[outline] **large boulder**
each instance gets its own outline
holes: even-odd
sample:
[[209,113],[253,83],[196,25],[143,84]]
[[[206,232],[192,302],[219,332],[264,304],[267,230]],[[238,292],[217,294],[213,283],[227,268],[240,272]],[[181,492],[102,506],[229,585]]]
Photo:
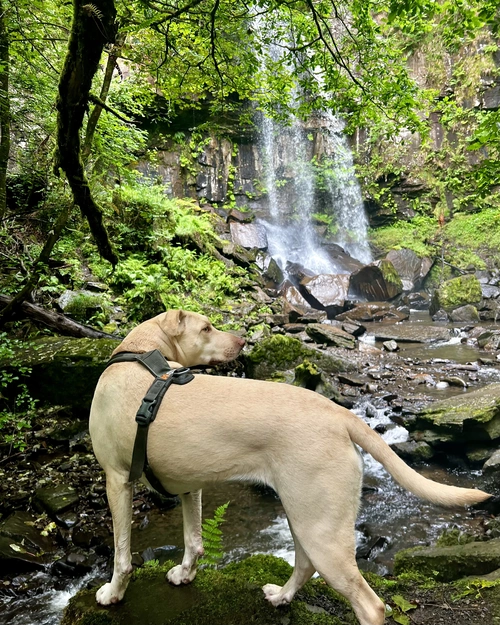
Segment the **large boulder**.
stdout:
[[[32,373],[26,380],[30,395],[44,403],[55,405],[71,405],[86,411],[89,408],[97,382],[112,352],[117,346],[119,341],[114,339],[98,339],[59,337],[46,337],[16,349],[13,360],[16,364],[13,370],[17,370],[21,366],[31,367]],[[0,361],[0,366],[8,371],[12,363]]]
[[430,258],[420,258],[414,251],[405,248],[398,250],[391,250],[385,258],[391,262],[401,279],[404,291],[408,292],[420,287],[423,280],[431,269],[433,262]]
[[417,573],[441,581],[449,582],[468,576],[486,575],[500,568],[500,539],[496,538],[485,542],[472,542],[450,546],[417,548],[400,551],[395,555],[394,568],[395,574],[408,573]]
[[299,311],[304,312],[311,309],[309,302],[305,299],[297,287],[293,285],[289,282],[285,281],[280,288],[279,293],[289,305],[293,307]]
[[279,285],[283,282],[284,278],[283,272],[273,257],[266,253],[259,251],[255,261],[261,272],[267,286],[271,286],[271,287]]
[[409,325],[399,324],[390,325],[377,327],[369,329],[367,336],[373,336],[377,340],[385,341],[390,340],[394,340],[399,342],[430,343],[449,340],[451,336],[451,332],[448,328],[440,326]]
[[374,262],[351,274],[350,285],[350,291],[356,296],[364,298],[369,301],[384,301],[392,299],[402,293],[403,289],[403,284],[393,264],[387,258]]
[[292,337],[280,335],[273,335],[257,344],[244,358],[246,375],[251,378],[260,379],[280,379],[282,372],[293,369],[306,360],[321,368],[325,372],[332,373],[357,370],[357,365],[334,353],[305,346],[301,341]]
[[262,224],[254,223],[242,223],[234,221],[230,221],[230,230],[232,241],[236,244],[248,249],[255,248],[262,250],[266,250],[268,245],[266,230]]
[[436,289],[433,294],[429,311],[432,316],[439,310],[443,310],[448,313],[464,305],[471,304],[476,306],[480,304],[482,299],[482,295],[481,284],[475,275],[471,274],[467,274],[452,279],[445,282]]
[[193,583],[176,588],[164,580],[166,571],[174,562],[161,566],[141,567],[134,573],[123,602],[104,608],[95,602],[95,589],[84,589],[70,599],[64,613],[61,625],[258,625],[332,625],[340,623],[355,623],[355,618],[349,605],[330,590],[321,579],[311,580],[294,599],[290,608],[275,609],[264,597],[261,586],[269,583],[283,586],[292,573],[292,567],[282,559],[267,555],[255,555],[240,562],[234,563],[218,570],[205,569],[199,571]]
[[419,412],[415,421],[411,426],[414,440],[423,440],[430,443],[469,443],[473,441],[492,441],[500,438],[500,383],[495,383],[474,391],[465,393],[433,403]]
[[336,316],[335,319],[339,321],[368,322],[382,321],[387,322],[397,323],[409,318],[409,312],[398,310],[394,305],[387,302],[363,302],[357,304],[352,308]]
[[301,281],[302,293],[311,306],[314,308],[327,311],[329,317],[332,317],[344,310],[345,302],[348,296],[349,285],[350,279],[349,274],[321,274],[313,277],[304,277]]
[[306,328],[306,332],[315,342],[328,345],[350,349],[354,349],[356,344],[356,340],[354,336],[338,327],[327,324],[309,324]]
[[364,266],[363,263],[354,258],[347,253],[345,251],[342,247],[337,244],[326,242],[328,243],[323,243],[321,249],[327,252],[328,256],[335,262],[336,267],[341,270],[351,273],[360,269]]

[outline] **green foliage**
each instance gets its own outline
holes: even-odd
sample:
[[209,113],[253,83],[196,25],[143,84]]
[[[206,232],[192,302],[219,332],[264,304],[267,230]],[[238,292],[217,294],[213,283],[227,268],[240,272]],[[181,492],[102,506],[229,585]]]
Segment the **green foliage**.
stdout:
[[417,607],[417,605],[411,603],[406,600],[403,596],[399,595],[394,595],[391,599],[395,606],[392,610],[391,616],[393,620],[401,625],[410,625],[410,617],[406,614]]
[[226,502],[215,510],[213,518],[204,520],[202,524],[202,538],[204,549],[204,556],[199,560],[199,564],[216,569],[224,554],[222,544],[222,532],[219,526],[225,521],[224,517],[230,502]]
[[467,578],[456,581],[454,584],[456,591],[452,596],[454,601],[458,601],[466,597],[473,596],[476,600],[482,597],[482,590],[500,586],[500,580],[473,579]]
[[390,226],[386,226],[370,232],[373,244],[383,252],[387,252],[393,249],[400,249],[407,248],[412,250],[420,256],[432,255],[433,251],[432,238],[436,233],[438,226],[437,221],[428,217],[418,216],[407,222],[400,221]]
[[21,341],[9,338],[3,331],[0,335],[0,362],[4,366],[8,363],[10,369],[0,368],[0,443],[7,445],[9,449],[22,450],[26,448],[26,434],[31,428],[31,422],[34,416],[36,400],[32,398],[28,390],[25,380],[31,373],[31,368],[20,364],[14,358],[16,345],[22,345]]

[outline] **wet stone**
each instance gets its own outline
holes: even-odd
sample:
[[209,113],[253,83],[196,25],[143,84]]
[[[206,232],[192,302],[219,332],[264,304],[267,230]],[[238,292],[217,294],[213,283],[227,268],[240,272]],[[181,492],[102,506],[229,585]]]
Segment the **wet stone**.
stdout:
[[307,334],[314,340],[319,343],[323,343],[327,345],[332,345],[337,347],[341,347],[349,349],[354,349],[356,342],[353,336],[342,330],[334,326],[326,324],[309,324],[306,329]]
[[78,516],[73,512],[67,512],[62,514],[56,515],[55,519],[58,524],[67,529],[74,527],[78,521]]
[[41,535],[35,527],[35,517],[26,512],[16,512],[0,524],[0,575],[25,572],[44,568],[46,560],[45,554],[55,551],[51,539]]
[[48,513],[50,517],[54,517],[70,508],[79,501],[79,497],[74,488],[65,484],[61,484],[57,486],[38,489],[35,494],[35,499],[34,503],[37,508]]
[[406,442],[396,443],[390,446],[401,457],[406,460],[415,461],[426,461],[430,459],[434,456],[434,452],[431,446],[422,441],[418,442],[414,441],[408,441]]
[[397,342],[393,340],[391,340],[383,342],[383,346],[386,350],[390,352],[394,352],[398,350],[399,348]]
[[341,383],[350,385],[351,386],[360,387],[364,385],[366,383],[359,378],[355,376],[349,375],[339,374],[338,379]]

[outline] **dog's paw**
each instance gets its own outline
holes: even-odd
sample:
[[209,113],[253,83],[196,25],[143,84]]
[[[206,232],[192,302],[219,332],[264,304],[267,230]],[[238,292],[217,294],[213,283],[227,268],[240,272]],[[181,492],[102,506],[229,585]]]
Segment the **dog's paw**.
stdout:
[[178,585],[187,584],[193,581],[196,576],[196,568],[188,570],[181,565],[177,565],[168,571],[166,577],[168,582],[174,585]]
[[105,583],[96,593],[96,601],[101,605],[110,605],[118,603],[123,598],[124,592],[120,593],[114,591],[111,583]]
[[275,607],[285,604],[289,603],[285,596],[283,596],[282,592],[282,587],[274,584],[266,584],[262,589],[265,595],[266,600],[267,600]]

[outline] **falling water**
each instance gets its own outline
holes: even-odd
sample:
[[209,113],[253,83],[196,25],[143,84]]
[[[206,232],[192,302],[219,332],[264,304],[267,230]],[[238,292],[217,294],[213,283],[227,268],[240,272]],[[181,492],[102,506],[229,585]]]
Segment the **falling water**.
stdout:
[[359,183],[355,175],[352,153],[344,132],[345,125],[342,119],[334,116],[330,111],[322,115],[326,123],[323,135],[325,153],[323,158],[332,163],[331,175],[327,179],[327,185],[331,203],[332,212],[335,217],[337,226],[336,242],[352,256],[367,265],[372,259],[368,243],[368,222],[365,211]]
[[284,269],[287,261],[299,263],[316,273],[346,273],[322,246],[313,224],[313,213],[320,211],[313,150],[315,144],[321,147],[320,159],[323,175],[324,185],[321,212],[330,215],[335,222],[337,231],[331,241],[337,243],[350,255],[364,263],[369,263],[371,258],[367,240],[367,222],[359,184],[354,174],[352,155],[343,131],[344,123],[329,113],[318,118],[320,128],[313,131],[306,129],[298,119],[292,119],[290,126],[284,126],[260,113],[260,147],[264,171],[264,182],[269,205],[269,218],[263,221],[266,228],[270,253]]
[[264,221],[268,238],[269,252],[283,269],[287,261],[300,263],[315,273],[337,273],[338,268],[319,244],[311,219],[311,211],[314,206],[315,189],[313,168],[309,154],[310,146],[304,130],[296,119],[289,127],[280,126],[262,114],[261,133],[261,149],[263,157],[265,176],[265,184],[269,205],[269,219]]

